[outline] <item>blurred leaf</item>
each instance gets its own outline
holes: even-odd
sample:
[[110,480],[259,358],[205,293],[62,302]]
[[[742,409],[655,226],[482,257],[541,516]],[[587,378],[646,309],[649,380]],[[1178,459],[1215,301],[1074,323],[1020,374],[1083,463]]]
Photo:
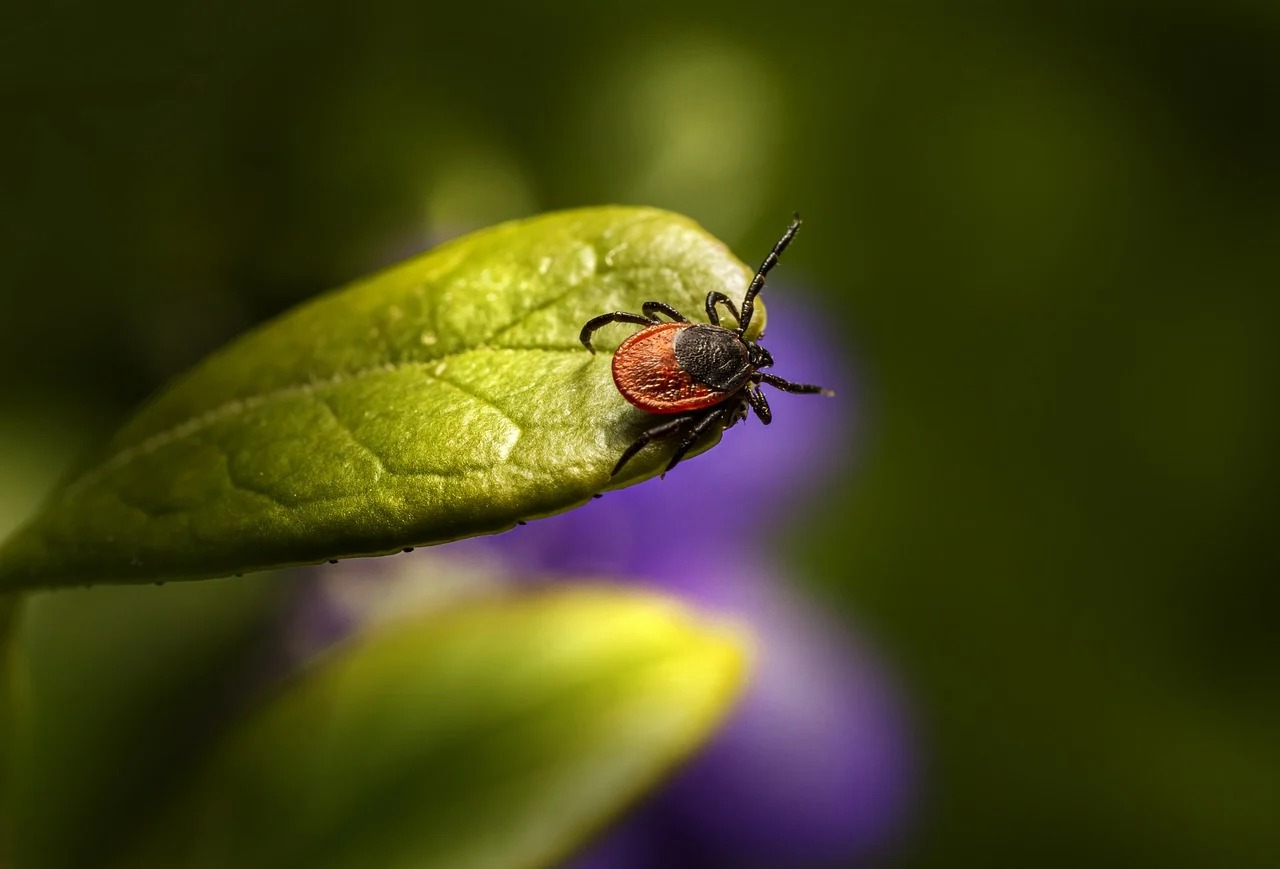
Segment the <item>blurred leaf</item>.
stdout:
[[[634,310],[647,299],[664,299],[695,316],[710,289],[741,297],[751,273],[719,242],[686,218],[653,209],[609,207],[551,214],[475,233],[298,308],[239,339],[172,384],[125,426],[94,465],[61,490],[38,518],[0,549],[0,588],[199,578],[341,557],[392,553],[402,548],[505,530],[519,519],[563,511],[607,487],[644,479],[658,472],[668,448],[646,451],[613,482],[608,474],[621,451],[648,423],[648,417],[626,403],[613,386],[607,354],[591,357],[576,340],[583,322],[604,310]],[[632,329],[616,327],[600,333],[601,349],[613,349]]]
[[518,867],[547,865],[569,853],[699,745],[725,712],[744,679],[744,653],[738,638],[694,620],[673,601],[632,591],[577,586],[531,597],[488,601],[425,617],[406,617],[332,652],[294,686],[242,725],[211,758],[190,794],[156,822],[155,837],[123,864],[128,866],[243,867]]
[[225,722],[244,677],[244,666],[260,649],[254,641],[264,635],[282,588],[277,581],[233,580],[145,587],[110,587],[26,595],[16,607],[11,634],[0,663],[0,683],[10,680],[0,708],[0,733],[9,756],[0,767],[13,865],[32,869],[100,865],[136,833],[141,822],[160,810]]

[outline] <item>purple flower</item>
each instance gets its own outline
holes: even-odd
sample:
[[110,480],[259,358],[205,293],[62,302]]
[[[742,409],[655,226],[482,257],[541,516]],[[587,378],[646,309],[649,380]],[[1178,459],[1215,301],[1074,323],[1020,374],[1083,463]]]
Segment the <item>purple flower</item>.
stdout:
[[[546,582],[569,576],[616,579],[651,586],[683,597],[695,605],[751,624],[757,637],[756,675],[739,705],[709,745],[664,788],[572,863],[578,869],[646,867],[843,864],[891,848],[904,824],[911,801],[911,746],[902,700],[874,651],[793,591],[786,574],[770,554],[770,540],[786,533],[790,516],[851,460],[857,430],[848,408],[856,407],[856,385],[832,349],[838,337],[787,291],[772,292],[766,343],[778,361],[777,373],[798,382],[818,382],[837,391],[837,399],[771,393],[775,421],[767,429],[754,419],[727,432],[722,443],[708,454],[687,460],[669,476],[609,494],[583,507],[497,536],[469,539],[409,556],[450,560],[450,576],[465,564],[484,565],[474,576],[510,575],[523,582]],[[300,646],[323,645],[352,627],[335,618],[331,601],[299,614]],[[360,595],[346,575],[328,594]],[[349,624],[366,617],[340,605]],[[386,579],[374,570],[365,578],[373,584]]]

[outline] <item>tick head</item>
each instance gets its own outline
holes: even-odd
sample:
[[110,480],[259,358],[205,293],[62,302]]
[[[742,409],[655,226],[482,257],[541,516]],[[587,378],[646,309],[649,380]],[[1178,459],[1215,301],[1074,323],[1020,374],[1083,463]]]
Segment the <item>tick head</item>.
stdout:
[[753,368],[758,369],[768,368],[774,365],[774,360],[770,352],[765,348],[755,343],[749,343],[750,362]]

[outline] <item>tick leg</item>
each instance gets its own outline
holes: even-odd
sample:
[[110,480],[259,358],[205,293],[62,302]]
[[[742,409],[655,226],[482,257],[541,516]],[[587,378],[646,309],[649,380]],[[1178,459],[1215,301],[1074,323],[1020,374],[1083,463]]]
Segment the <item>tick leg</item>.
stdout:
[[591,337],[594,332],[606,325],[619,322],[650,326],[655,322],[652,318],[638,314],[619,311],[600,315],[591,319],[585,324],[580,333],[580,341],[592,354],[596,352],[591,343]]
[[661,312],[675,322],[688,322],[687,318],[672,306],[666,303],[658,301],[647,301],[642,306],[642,311],[654,322],[660,322],[654,312]]
[[694,445],[704,431],[723,416],[728,411],[723,405],[710,410],[692,426],[679,445],[665,469],[660,476],[664,478],[666,473],[671,471]]
[[747,392],[747,400],[749,401],[751,408],[764,425],[769,425],[771,421],[771,411],[765,395],[759,389],[749,389]]
[[689,415],[682,415],[654,426],[643,433],[625,450],[615,465],[610,476],[616,476],[626,463],[654,439],[659,439],[667,437],[674,433],[695,418]]
[[758,269],[745,294],[741,309],[742,314],[737,331],[740,337],[745,334],[753,316],[755,298],[764,287],[766,276],[777,263],[779,259],[798,231],[802,222],[798,214],[794,214],[792,222]]
[[740,314],[734,302],[722,292],[712,291],[706,296],[706,311],[710,324],[719,326],[720,322],[717,304],[723,304],[736,322],[740,321]]
[[752,379],[757,382],[767,384],[786,392],[800,394],[808,394],[819,393],[824,395],[833,396],[835,392],[816,385],[793,383],[770,373],[757,372]]

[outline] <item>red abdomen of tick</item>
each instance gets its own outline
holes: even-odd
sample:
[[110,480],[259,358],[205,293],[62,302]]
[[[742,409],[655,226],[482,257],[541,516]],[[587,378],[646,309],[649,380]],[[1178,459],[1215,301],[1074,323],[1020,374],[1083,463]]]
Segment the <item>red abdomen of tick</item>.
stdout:
[[701,409],[717,404],[727,396],[725,392],[697,382],[678,364],[674,347],[675,337],[693,324],[676,322],[650,326],[632,335],[621,344],[613,357],[612,374],[618,390],[628,402],[644,411],[657,414],[675,414]]

